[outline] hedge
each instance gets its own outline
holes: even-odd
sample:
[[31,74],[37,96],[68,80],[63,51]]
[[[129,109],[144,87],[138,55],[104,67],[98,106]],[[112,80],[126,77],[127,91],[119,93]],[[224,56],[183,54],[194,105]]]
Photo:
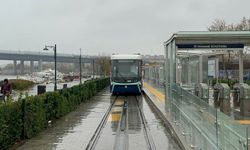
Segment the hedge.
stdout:
[[24,99],[21,99],[15,102],[0,105],[0,149],[8,149],[12,145],[20,141],[31,138],[49,126],[49,122],[59,118],[72,111],[76,109],[79,105],[81,103],[89,99],[102,89],[109,85],[109,78],[102,78],[104,79],[99,79],[88,81],[86,83],[69,88],[60,90],[53,92],[49,92],[39,95],[34,96],[30,96]]
[[[238,80],[234,79],[218,79],[218,83],[227,83],[231,89],[233,88],[234,84],[238,83]],[[212,86],[214,86],[217,82],[216,78],[215,80],[214,78],[212,81]],[[250,80],[245,80],[244,82],[248,84],[250,87]]]
[[[238,83],[238,80],[232,79],[218,79],[218,83],[227,83],[232,90],[234,84]],[[213,86],[217,83],[217,79],[213,79],[212,82],[212,86]]]
[[246,80],[245,82],[250,86],[250,80]]

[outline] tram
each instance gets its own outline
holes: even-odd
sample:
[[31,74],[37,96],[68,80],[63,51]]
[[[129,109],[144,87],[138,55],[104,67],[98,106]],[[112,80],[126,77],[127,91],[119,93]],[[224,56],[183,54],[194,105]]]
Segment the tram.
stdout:
[[128,94],[141,94],[142,86],[142,56],[139,54],[114,54],[112,55],[111,56],[111,74],[110,78],[111,82],[110,90],[112,94],[116,95],[123,94],[121,95]]

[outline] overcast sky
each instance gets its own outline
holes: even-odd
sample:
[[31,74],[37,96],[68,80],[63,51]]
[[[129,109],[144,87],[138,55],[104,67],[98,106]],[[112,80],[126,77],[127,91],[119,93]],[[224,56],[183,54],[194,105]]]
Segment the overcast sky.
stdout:
[[214,19],[225,19],[227,23],[235,22],[239,22],[244,15],[249,19],[250,11],[250,0],[0,0],[0,50],[21,50],[38,51],[42,50],[45,44],[57,44],[58,48],[58,52],[79,54],[79,48],[83,48],[83,52],[91,55],[95,54],[128,53],[140,52],[146,54],[163,54],[163,42],[167,40],[175,32],[183,30],[206,30]]

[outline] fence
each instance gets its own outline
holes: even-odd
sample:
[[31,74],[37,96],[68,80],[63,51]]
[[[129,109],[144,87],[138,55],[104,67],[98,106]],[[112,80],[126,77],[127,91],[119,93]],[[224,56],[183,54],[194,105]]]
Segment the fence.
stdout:
[[248,130],[247,126],[239,124],[228,116],[216,109],[211,106],[196,96],[190,93],[178,85],[174,84],[172,88],[173,97],[170,102],[170,106],[171,120],[176,124],[176,128],[182,136],[182,141],[184,141],[186,145],[190,145],[190,149],[195,149],[210,150],[214,149],[229,150],[248,150]]

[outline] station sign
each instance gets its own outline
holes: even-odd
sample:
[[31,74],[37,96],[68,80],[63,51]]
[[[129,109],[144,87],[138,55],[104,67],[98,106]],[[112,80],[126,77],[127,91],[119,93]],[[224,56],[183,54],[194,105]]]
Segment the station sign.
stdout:
[[232,48],[244,48],[244,44],[176,44],[179,49],[219,49],[223,48],[221,49]]

